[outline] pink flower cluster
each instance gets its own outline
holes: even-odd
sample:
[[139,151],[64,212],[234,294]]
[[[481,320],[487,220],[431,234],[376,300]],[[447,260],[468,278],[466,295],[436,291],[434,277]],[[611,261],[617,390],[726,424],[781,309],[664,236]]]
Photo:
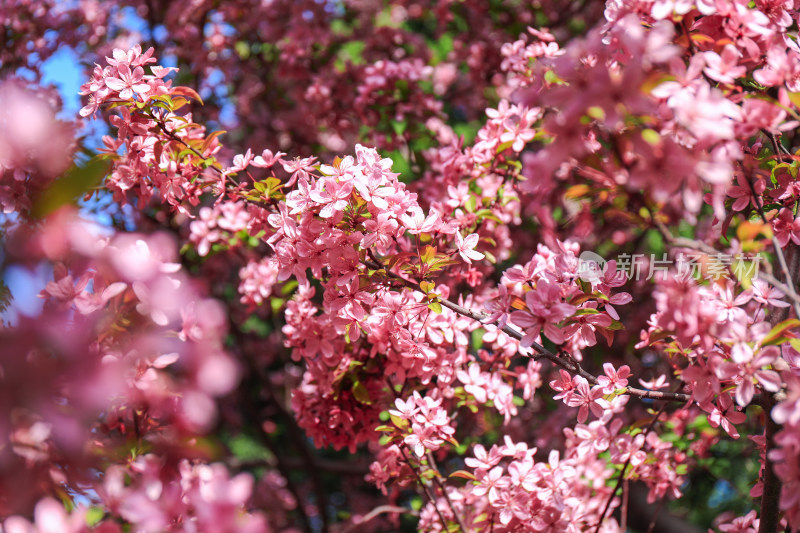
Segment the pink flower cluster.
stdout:
[[106,470],[102,487],[99,494],[104,504],[128,522],[138,531],[155,533],[166,530],[189,533],[201,531],[234,531],[244,533],[265,533],[269,531],[264,517],[256,513],[248,513],[246,507],[253,489],[253,479],[247,474],[241,474],[231,477],[223,464],[193,464],[187,460],[182,460],[176,469],[164,464],[163,460],[151,455],[139,456],[128,468],[113,466]]
[[[66,482],[96,489],[97,478],[85,478],[79,470],[106,466],[97,460],[107,450],[144,446],[153,451],[153,461],[168,461],[182,441],[209,431],[217,416],[215,399],[230,392],[238,382],[239,366],[222,347],[228,324],[220,303],[203,297],[179,266],[174,241],[164,234],[111,234],[62,212],[38,232],[31,234],[31,251],[56,263],[54,278],[39,295],[46,300],[42,315],[34,319],[21,318],[18,326],[4,333],[4,341],[14,348],[0,353],[6,390],[0,398],[0,410],[15,415],[0,426],[12,445],[3,451],[4,479],[16,479],[12,505],[25,506],[43,486],[56,491]],[[63,531],[81,531],[82,511],[69,517],[55,512],[49,500],[42,500],[36,519],[37,531],[54,531],[48,524],[63,524]],[[210,475],[208,488],[198,484],[197,508],[212,513],[218,512],[206,505],[226,492]],[[157,520],[128,497],[126,503],[146,520]],[[115,467],[123,477],[137,470],[123,461]],[[36,387],[30,387],[23,376],[38,375]],[[226,520],[240,520],[239,511],[230,510]],[[12,519],[8,530],[20,531],[21,523]],[[148,531],[162,530],[162,526],[141,526]],[[240,490],[243,499],[232,506],[239,506],[249,493]],[[223,519],[210,515],[207,524]],[[100,530],[115,531],[112,524]],[[10,488],[3,482],[3,493]]]
[[140,45],[136,45],[129,50],[114,49],[112,56],[106,58],[108,66],[95,65],[91,80],[82,86],[80,94],[89,96],[89,103],[80,110],[81,116],[86,117],[95,114],[106,101],[127,101],[135,98],[140,101],[146,101],[149,96],[163,94],[168,91],[169,85],[163,81],[163,77],[172,70],[157,66],[152,68],[153,74],[145,74],[144,67],[157,62],[153,55],[154,49],[150,48],[143,53]]
[[[791,34],[797,12],[793,2],[609,0],[603,27],[559,45],[564,28],[534,30],[512,43],[469,1],[454,10],[421,2],[352,17],[375,34],[356,47],[344,47],[349,21],[328,32],[325,2],[292,5],[291,24],[276,24],[275,7],[224,3],[202,16],[201,30],[179,30],[205,60],[196,69],[207,78],[229,74],[245,143],[228,152],[199,123],[220,111],[182,110],[197,93],[171,84],[150,51],[115,49],[80,92],[90,99],[81,116],[115,107],[103,154],[113,165],[104,186],[116,199],[148,214],[141,224],[170,224],[194,249],[182,260],[202,273],[238,273],[226,313],[218,302],[206,298],[178,263],[174,244],[158,234],[84,238],[68,225],[54,223],[38,257],[55,262],[53,281],[44,289],[46,330],[27,320],[9,334],[24,358],[3,357],[2,368],[12,391],[0,395],[12,417],[0,423],[12,475],[43,464],[31,479],[54,492],[64,485],[83,487],[124,526],[143,531],[265,531],[266,518],[248,510],[253,478],[187,458],[183,445],[214,426],[220,399],[233,391],[245,363],[253,367],[246,330],[234,331],[242,361],[235,361],[222,346],[229,327],[244,317],[282,334],[286,353],[268,354],[277,364],[260,375],[276,408],[294,411],[282,424],[299,426],[315,445],[372,454],[369,479],[397,503],[405,486],[416,485],[428,499],[419,514],[421,530],[530,531],[621,530],[606,511],[619,507],[614,480],[636,479],[648,484],[650,500],[679,496],[687,455],[662,438],[661,410],[643,431],[634,398],[679,400],[682,406],[666,416],[679,428],[701,413],[712,427],[686,453],[698,458],[718,438],[762,431],[744,408],[759,402],[779,429],[755,440],[782,482],[780,509],[792,527],[800,523],[800,419],[797,326],[781,289],[743,275],[700,283],[672,276],[627,286],[612,260],[601,275],[581,276],[580,249],[636,249],[658,232],[668,247],[687,243],[706,254],[701,270],[719,269],[709,251],[724,237],[726,252],[794,250],[799,245],[797,165],[791,152],[800,52]],[[635,332],[648,295],[656,307],[637,346],[668,375],[642,382],[647,392],[628,383],[638,358],[623,322]],[[0,160],[8,206],[18,205],[40,155],[12,161],[0,138]],[[83,509],[69,515],[47,498],[39,502],[33,523],[15,516],[5,528],[77,530]],[[481,37],[423,47],[447,27],[466,23]],[[753,529],[755,514],[721,522],[722,531]],[[471,444],[472,454],[456,482],[445,474]],[[42,382],[24,395],[14,378],[34,372]],[[69,477],[84,467],[105,472],[103,482]],[[17,497],[31,507],[41,496],[31,482]],[[696,241],[669,233],[681,220],[693,227]],[[279,75],[261,79],[264,64],[280,64]],[[316,155],[290,159],[280,149],[300,153],[313,145]],[[255,94],[280,102],[267,114]],[[313,507],[300,492],[294,495],[298,511]],[[461,114],[471,123],[460,130],[449,115]],[[485,441],[485,434],[507,435],[502,444]],[[716,221],[706,217],[702,202],[712,204]],[[325,498],[316,497],[326,530]],[[531,420],[544,421],[538,435],[530,431]],[[99,465],[94,457],[125,457]],[[259,154],[246,144],[272,146]],[[96,420],[89,430],[74,418]],[[14,397],[39,399],[17,406]],[[407,28],[425,26],[424,38]],[[546,380],[555,394],[541,394]],[[323,150],[352,154],[334,158]]]
[[33,207],[32,200],[53,182],[54,178],[65,171],[69,165],[75,148],[74,124],[55,119],[54,95],[45,90],[29,87],[20,80],[0,80],[0,179],[0,207],[4,213],[16,212],[26,217]]

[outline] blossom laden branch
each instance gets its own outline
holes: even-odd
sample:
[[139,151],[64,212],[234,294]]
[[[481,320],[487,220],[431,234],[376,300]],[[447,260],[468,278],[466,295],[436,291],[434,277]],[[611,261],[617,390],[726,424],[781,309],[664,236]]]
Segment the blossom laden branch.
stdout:
[[[555,354],[540,344],[533,342],[531,346],[537,352],[537,357],[544,357],[570,373],[584,378],[590,383],[594,385],[598,383],[597,377],[586,371],[573,359],[568,360]],[[672,401],[684,403],[690,401],[691,396],[683,393],[646,390],[628,386],[624,388],[625,393],[645,399]],[[443,306],[458,314],[472,319],[483,324],[490,315],[472,310],[462,306],[446,298],[438,297],[437,299]],[[383,270],[391,277],[401,282],[408,287],[423,294],[426,292],[415,282],[407,279],[389,270],[379,262],[365,262],[368,267],[378,270]],[[509,325],[505,325],[499,328],[502,332],[517,340],[522,340],[523,334]]]

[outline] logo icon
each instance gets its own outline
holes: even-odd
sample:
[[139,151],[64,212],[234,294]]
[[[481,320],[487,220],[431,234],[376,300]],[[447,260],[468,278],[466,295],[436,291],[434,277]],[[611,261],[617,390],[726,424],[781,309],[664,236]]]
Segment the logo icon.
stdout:
[[608,267],[607,261],[596,253],[589,251],[583,251],[578,258],[578,277],[585,282],[596,283],[604,276]]

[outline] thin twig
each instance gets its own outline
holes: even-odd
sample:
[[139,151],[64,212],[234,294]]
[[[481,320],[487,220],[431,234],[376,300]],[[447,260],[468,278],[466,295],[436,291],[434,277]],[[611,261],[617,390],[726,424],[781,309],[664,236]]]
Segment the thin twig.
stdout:
[[462,532],[463,533],[469,533],[463,522],[460,516],[457,512],[453,503],[450,497],[445,489],[446,489],[440,478],[441,475],[433,456],[432,452],[428,451],[427,456],[429,464],[433,470],[435,475],[433,480],[447,502],[452,513]]
[[657,521],[658,516],[664,505],[667,500],[665,498],[661,498],[652,516],[649,524],[646,533],[652,533],[655,528]]
[[692,249],[699,251],[711,256],[714,256],[720,253],[720,251],[709,245],[701,241],[673,235],[664,223],[653,218],[653,225],[665,239],[670,244],[677,247]]
[[793,302],[800,303],[800,296],[796,293],[792,293],[788,287],[772,275],[768,273],[764,272],[758,274],[758,278],[762,278],[768,283],[777,289],[782,293],[793,301]]
[[399,447],[405,461],[413,472],[418,482],[426,496],[434,508],[441,521],[444,531],[448,531],[448,523],[443,514],[436,503],[436,500],[430,492],[428,487],[422,479],[416,468],[411,463],[407,453],[405,444],[401,444]]
[[409,514],[413,516],[419,515],[413,510],[398,506],[388,505],[382,505],[375,508],[361,518],[359,522],[353,524],[342,530],[342,533],[352,533],[359,530],[363,525],[382,514],[394,513],[399,514]]
[[[783,250],[776,237],[773,234],[772,239],[774,251],[780,267],[783,274],[786,287],[789,291],[789,295],[792,300],[792,306],[795,312],[796,317],[800,318],[800,301],[797,300],[797,294],[793,280],[789,270]],[[753,195],[758,213],[765,224],[770,224],[766,217],[760,197],[756,193],[752,182],[748,177],[747,181]]]
[[623,485],[623,491],[622,496],[623,498],[621,512],[621,531],[627,531],[628,506],[629,494],[629,479],[625,478]]
[[[634,453],[629,453],[628,457],[623,465],[614,488],[607,499],[605,506],[598,520],[594,533],[598,533],[607,514],[611,504],[625,477],[625,473],[630,463]],[[654,426],[666,406],[666,402],[660,406],[660,407],[644,431],[645,438],[649,432]]]
[[775,134],[765,129],[760,130],[771,140],[773,146],[773,150],[775,153],[779,162],[779,163],[783,163],[781,153],[788,155],[792,155],[790,151],[784,147]]
[[[669,243],[675,246],[700,251],[712,256],[717,255],[718,251],[709,245],[700,241],[681,237],[674,236],[664,224],[658,221],[654,220],[654,225]],[[763,279],[768,283],[777,289],[791,300],[793,304],[800,304],[800,295],[793,291],[786,285],[776,278],[770,272],[764,271],[759,271],[755,279]]]

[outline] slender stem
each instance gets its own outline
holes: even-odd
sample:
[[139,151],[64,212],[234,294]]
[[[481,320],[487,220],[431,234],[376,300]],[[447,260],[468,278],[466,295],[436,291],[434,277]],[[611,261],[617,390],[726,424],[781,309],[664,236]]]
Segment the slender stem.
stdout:
[[664,505],[667,500],[663,497],[659,502],[657,507],[653,513],[649,524],[646,533],[652,533],[654,530],[657,523],[658,516]]
[[[197,156],[204,161],[208,158],[193,147],[188,144],[182,139],[176,135],[173,131],[171,131],[166,127],[166,123],[163,118],[157,117],[151,113],[148,113],[149,118],[155,121],[158,128],[171,140],[181,144]],[[218,167],[210,166],[211,169],[221,174],[222,172]]]
[[404,507],[389,505],[381,505],[373,509],[361,518],[359,522],[352,524],[343,530],[342,533],[353,533],[362,529],[363,525],[382,514],[387,514],[391,513],[396,514],[408,514],[414,516],[418,514],[414,511]]
[[[776,237],[773,235],[772,240],[774,251],[784,277],[785,284],[792,302],[796,317],[800,318],[800,301],[797,300],[797,293],[795,289],[795,285],[793,280],[782,248]],[[757,210],[764,224],[770,224],[766,217],[760,197],[756,194],[754,186],[751,180],[746,179],[754,197]]]
[[[669,243],[678,247],[687,248],[703,252],[709,255],[714,255],[719,252],[707,244],[696,240],[674,236],[664,224],[654,220],[654,225]],[[800,304],[800,295],[793,291],[786,285],[776,278],[769,272],[763,272],[759,271],[757,277],[763,279],[790,299],[794,303]]]
[[779,162],[779,163],[783,163],[782,153],[789,155],[791,154],[780,142],[777,136],[773,133],[765,129],[760,130],[769,138],[772,143],[774,152]]
[[432,452],[428,451],[427,456],[429,464],[434,471],[435,475],[433,480],[447,502],[452,513],[462,532],[463,533],[469,533],[463,522],[461,517],[457,512],[453,503],[449,495],[446,490],[446,488],[440,479],[441,475],[433,456]]
[[416,468],[412,465],[407,453],[406,450],[405,444],[401,444],[399,447],[405,461],[414,473],[417,480],[423,491],[430,502],[433,506],[442,523],[444,531],[448,531],[448,523],[443,514],[436,504],[436,500],[430,492],[428,487],[422,479]]
[[628,506],[629,494],[629,479],[625,478],[622,489],[623,491],[622,496],[623,498],[621,512],[621,531],[627,531]]
[[781,482],[776,473],[772,462],[769,457],[769,451],[775,448],[774,437],[781,427],[772,420],[771,413],[772,408],[775,404],[775,399],[770,393],[763,396],[762,404],[765,418],[765,438],[766,442],[765,449],[763,483],[763,490],[759,515],[760,520],[758,533],[777,533],[780,523],[780,510],[779,506],[781,489]]
[[[607,514],[615,495],[625,479],[625,473],[630,463],[634,453],[630,453],[621,470],[614,488],[609,495],[604,508],[599,518],[595,528],[594,533],[598,533]],[[644,435],[645,437],[654,426],[666,406],[666,402],[660,406],[660,407],[649,424],[644,431]]]
[[683,237],[678,237],[672,234],[671,232],[663,222],[659,221],[654,218],[652,223],[655,227],[668,243],[674,246],[692,249],[703,252],[709,255],[715,255],[719,253],[719,250],[703,242]]

